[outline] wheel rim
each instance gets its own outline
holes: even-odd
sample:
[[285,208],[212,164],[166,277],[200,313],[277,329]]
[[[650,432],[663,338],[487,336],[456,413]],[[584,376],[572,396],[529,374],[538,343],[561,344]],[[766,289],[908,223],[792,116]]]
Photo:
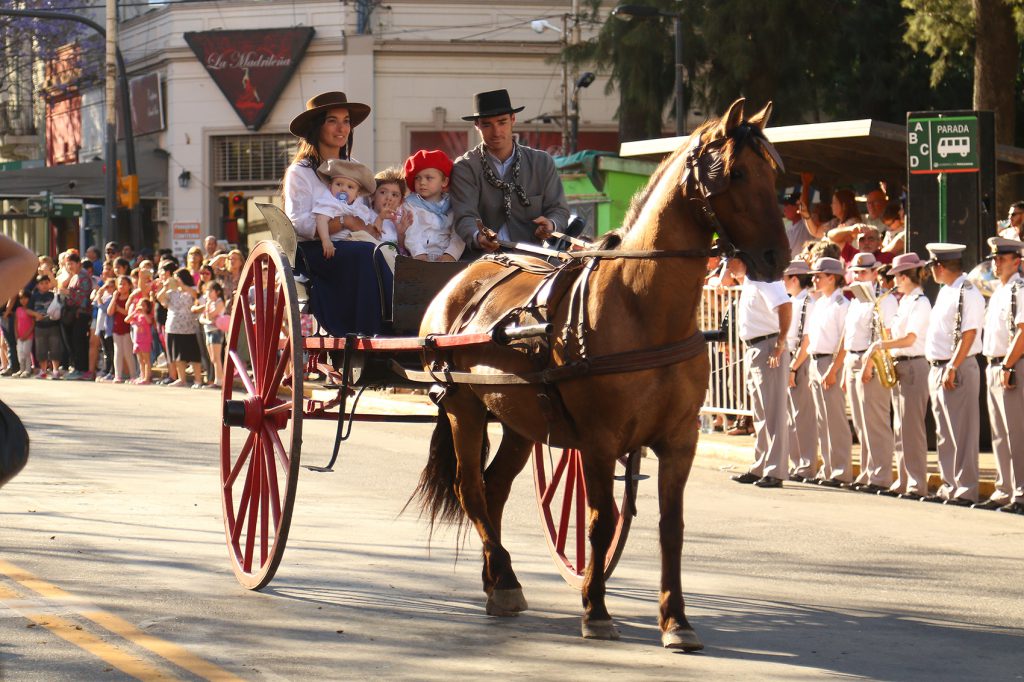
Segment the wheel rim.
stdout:
[[[224,407],[221,436],[221,483],[226,540],[237,581],[249,589],[260,589],[271,581],[283,555],[292,513],[299,467],[302,417],[302,347],[296,293],[290,264],[277,245],[264,241],[255,248],[244,266],[233,301],[231,321],[228,333],[222,393]],[[236,377],[243,386],[235,387]]]
[[[555,564],[566,583],[579,590],[582,586],[584,573],[591,554],[587,530],[588,506],[580,452],[574,449],[551,449],[549,457],[548,448],[538,442],[534,449],[534,480],[542,528]],[[614,498],[619,502],[614,508],[615,531],[604,562],[606,578],[610,577],[622,553],[634,512],[631,506],[635,500],[640,459],[639,452],[633,452],[617,459],[614,489]]]

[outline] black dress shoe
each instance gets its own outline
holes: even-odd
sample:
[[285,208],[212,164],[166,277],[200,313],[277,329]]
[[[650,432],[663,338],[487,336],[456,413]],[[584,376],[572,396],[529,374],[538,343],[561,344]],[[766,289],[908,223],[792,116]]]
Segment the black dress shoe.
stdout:
[[941,504],[944,502],[943,498],[937,495],[928,495],[920,497],[921,501],[925,502]]
[[732,476],[731,480],[744,484],[751,484],[756,482],[760,480],[758,476],[749,472],[745,472],[747,473]]
[[973,501],[965,499],[959,498],[952,498],[944,501],[945,505],[961,507],[970,507],[975,504]]
[[901,494],[891,489],[885,488],[879,488],[877,495],[882,496],[894,497],[895,498],[901,497]]
[[788,478],[793,482],[806,482],[809,480],[804,477],[798,474],[790,474]]
[[850,482],[839,481],[839,487],[850,490],[856,490],[854,483]]
[[779,488],[783,487],[783,483],[781,479],[774,477],[766,476],[755,482],[754,485],[761,488]]
[[1003,506],[998,509],[998,511],[1008,513],[1012,513],[1022,515],[1024,515],[1024,503],[1016,502],[1008,505]]
[[840,480],[833,478],[828,479],[821,479],[817,481],[818,485],[826,487],[835,488],[839,488],[844,484]]
[[1007,503],[995,501],[991,499],[985,500],[987,501],[976,503],[971,505],[972,508],[986,510],[996,510],[1007,505]]
[[900,493],[895,496],[900,499],[918,501],[923,499],[923,496],[916,493],[908,492]]
[[878,495],[879,494],[886,489],[876,485],[872,484],[865,484],[857,488],[858,492],[874,495]]

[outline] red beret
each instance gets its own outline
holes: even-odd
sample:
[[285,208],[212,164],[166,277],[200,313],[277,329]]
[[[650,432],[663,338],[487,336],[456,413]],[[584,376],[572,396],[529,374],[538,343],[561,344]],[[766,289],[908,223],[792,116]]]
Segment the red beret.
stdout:
[[450,177],[453,164],[452,160],[442,150],[419,150],[407,159],[404,165],[404,177],[410,188],[417,174],[426,169],[431,168],[439,170],[446,177]]

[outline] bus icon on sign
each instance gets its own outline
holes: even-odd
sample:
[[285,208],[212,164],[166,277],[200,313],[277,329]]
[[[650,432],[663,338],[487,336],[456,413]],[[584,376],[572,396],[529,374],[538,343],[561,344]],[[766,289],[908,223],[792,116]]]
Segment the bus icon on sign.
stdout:
[[950,155],[958,155],[962,157],[967,157],[971,151],[970,137],[964,136],[962,137],[948,137],[940,138],[937,145],[937,152],[940,157],[944,159]]

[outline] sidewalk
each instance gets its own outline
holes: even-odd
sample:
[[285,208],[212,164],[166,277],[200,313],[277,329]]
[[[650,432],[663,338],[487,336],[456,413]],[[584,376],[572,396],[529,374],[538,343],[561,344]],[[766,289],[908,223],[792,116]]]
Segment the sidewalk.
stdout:
[[[753,435],[729,436],[719,432],[707,434],[701,434],[698,444],[698,454],[697,463],[706,466],[717,466],[721,468],[730,463],[737,472],[746,471],[748,466],[753,462],[753,445],[754,439]],[[986,500],[993,491],[996,474],[994,456],[991,452],[980,452],[979,465],[979,500]],[[937,452],[929,451],[928,460],[929,484],[933,489],[942,484],[938,472]],[[860,458],[861,448],[857,443],[853,445],[853,464],[854,478],[860,473]]]

